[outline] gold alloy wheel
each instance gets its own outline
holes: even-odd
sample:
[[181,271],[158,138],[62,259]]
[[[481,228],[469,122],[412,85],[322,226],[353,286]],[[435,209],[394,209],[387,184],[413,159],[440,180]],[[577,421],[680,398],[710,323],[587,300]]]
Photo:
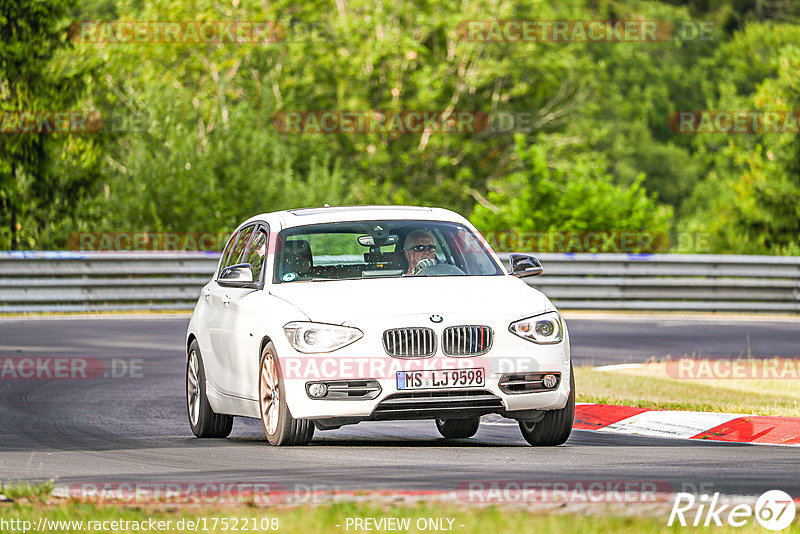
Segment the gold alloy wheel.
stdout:
[[260,388],[261,416],[266,432],[270,435],[274,435],[277,431],[279,423],[280,399],[280,389],[275,360],[272,354],[266,353],[262,361],[260,376]]

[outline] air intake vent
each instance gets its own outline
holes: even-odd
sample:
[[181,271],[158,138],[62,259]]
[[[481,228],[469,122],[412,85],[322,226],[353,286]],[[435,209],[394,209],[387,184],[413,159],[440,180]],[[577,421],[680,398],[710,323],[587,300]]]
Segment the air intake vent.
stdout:
[[374,420],[391,419],[418,419],[478,416],[491,413],[501,413],[504,409],[501,399],[488,391],[476,390],[460,391],[407,392],[390,395],[380,402],[373,412],[370,418]]
[[484,354],[490,350],[493,339],[493,332],[491,328],[487,326],[471,325],[447,327],[443,333],[443,349],[445,354],[453,356],[472,356]]
[[410,327],[387,330],[383,333],[383,341],[384,347],[388,354],[394,357],[408,358],[423,357],[431,357],[436,351],[436,338],[432,329],[421,327]]
[[[367,380],[365,381],[336,381],[308,382],[306,385],[306,390],[309,397],[313,399],[336,400],[367,400],[376,398],[381,392],[380,384],[374,380]],[[310,389],[313,384],[319,384],[325,386],[322,395],[312,395]]]
[[[527,393],[541,391],[551,391],[557,389],[560,383],[561,375],[557,372],[552,373],[529,373],[509,374],[501,376],[498,385],[501,390],[506,394]],[[545,377],[550,377],[550,383],[546,384]]]

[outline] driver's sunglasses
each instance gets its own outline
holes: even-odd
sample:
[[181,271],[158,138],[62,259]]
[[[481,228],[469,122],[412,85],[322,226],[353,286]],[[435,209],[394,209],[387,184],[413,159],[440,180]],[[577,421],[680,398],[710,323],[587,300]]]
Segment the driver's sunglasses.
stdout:
[[436,246],[434,245],[415,245],[417,246],[410,247],[409,250],[412,250],[416,252],[422,252],[426,251],[428,252],[435,253],[436,251]]

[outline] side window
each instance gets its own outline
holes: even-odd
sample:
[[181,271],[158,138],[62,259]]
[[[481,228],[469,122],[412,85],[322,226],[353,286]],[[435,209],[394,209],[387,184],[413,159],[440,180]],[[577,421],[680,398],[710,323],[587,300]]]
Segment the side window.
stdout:
[[242,263],[248,263],[252,266],[253,272],[253,279],[260,282],[265,262],[268,235],[263,229],[259,229],[253,236]]
[[242,229],[242,230],[229,258],[226,266],[234,265],[246,262],[245,253],[255,226],[251,225]]
[[225,258],[225,262],[220,271],[220,275],[224,269],[230,266],[244,262],[242,260],[247,245],[254,228],[252,225],[243,229],[239,232],[230,252]]
[[230,257],[231,251],[235,244],[237,240],[239,234],[238,232],[234,232],[229,239],[222,252],[221,256],[219,272],[221,273],[224,268],[229,265],[228,258]]

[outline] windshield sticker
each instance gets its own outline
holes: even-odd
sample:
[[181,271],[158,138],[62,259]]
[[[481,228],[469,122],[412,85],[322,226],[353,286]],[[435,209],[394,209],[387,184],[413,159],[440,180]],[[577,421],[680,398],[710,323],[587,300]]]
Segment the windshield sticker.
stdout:
[[287,272],[289,273],[285,273],[282,277],[283,282],[290,282],[296,279],[298,275],[294,272]]

